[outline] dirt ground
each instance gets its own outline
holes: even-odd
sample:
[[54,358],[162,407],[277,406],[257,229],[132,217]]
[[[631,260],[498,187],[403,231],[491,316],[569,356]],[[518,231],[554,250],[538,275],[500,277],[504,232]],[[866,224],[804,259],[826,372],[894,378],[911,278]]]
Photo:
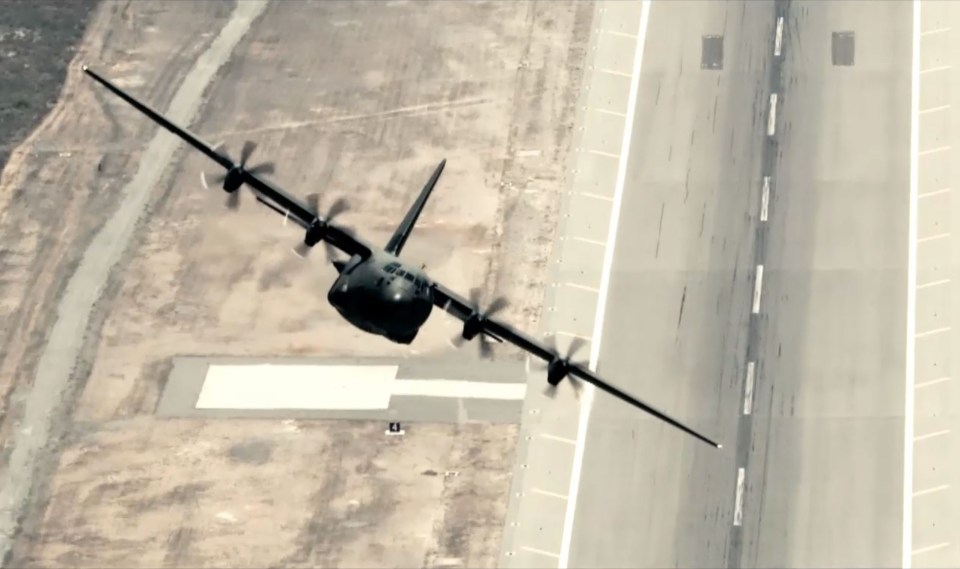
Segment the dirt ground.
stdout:
[[[52,432],[54,446],[34,478],[33,498],[10,563],[15,566],[170,567],[227,566],[495,566],[513,461],[516,426],[414,425],[403,439],[386,438],[381,424],[318,422],[159,420],[152,415],[173,355],[393,355],[407,357],[445,352],[460,326],[439,311],[408,348],[359,332],[338,317],[324,297],[334,275],[320,246],[303,262],[289,250],[303,235],[248,199],[235,214],[223,209],[224,192],[202,189],[200,172],[214,173],[211,161],[182,148],[152,194],[152,207],[92,315],[86,346]],[[372,241],[383,244],[439,160],[446,157],[449,164],[403,255],[426,264],[430,275],[464,293],[477,284],[512,301],[505,319],[535,332],[549,253],[592,10],[591,3],[274,2],[267,7],[215,79],[194,131],[236,153],[246,138],[260,143],[252,162],[271,159],[278,167],[272,179],[293,194],[321,193],[321,208],[345,196],[353,208],[340,219]],[[155,127],[77,72],[80,58],[157,108],[165,109],[187,73],[230,18],[233,2],[156,2],[104,2],[96,10],[58,104],[37,131],[13,155],[0,180],[0,237],[3,242],[0,316],[10,325],[0,329],[4,466],[61,293],[93,235],[112,213],[120,190],[130,181]],[[523,150],[540,150],[540,156],[517,157]]]

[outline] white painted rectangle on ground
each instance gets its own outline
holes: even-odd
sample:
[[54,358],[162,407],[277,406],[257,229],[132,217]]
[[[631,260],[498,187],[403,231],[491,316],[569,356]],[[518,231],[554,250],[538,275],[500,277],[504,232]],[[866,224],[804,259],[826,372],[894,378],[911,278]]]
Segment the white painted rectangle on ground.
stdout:
[[355,410],[388,409],[392,390],[399,366],[341,365],[326,366],[318,365],[265,365],[210,365],[196,405],[197,409],[288,409]]
[[473,381],[437,379],[421,380],[407,379],[394,381],[392,387],[392,394],[398,396],[415,396],[453,398],[476,399],[512,400],[523,400],[526,395],[526,383],[483,382]]

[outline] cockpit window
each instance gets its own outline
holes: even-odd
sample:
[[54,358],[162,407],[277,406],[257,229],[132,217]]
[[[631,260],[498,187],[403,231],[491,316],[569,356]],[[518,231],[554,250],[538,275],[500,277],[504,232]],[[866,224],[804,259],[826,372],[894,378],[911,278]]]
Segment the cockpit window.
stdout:
[[405,271],[401,270],[399,270],[396,272],[396,276],[399,277],[403,277],[406,275]]
[[411,283],[415,281],[415,279],[413,275],[408,273],[405,273],[404,276],[405,279]]
[[384,270],[385,270],[386,273],[394,273],[397,269],[398,268],[392,265],[387,265]]

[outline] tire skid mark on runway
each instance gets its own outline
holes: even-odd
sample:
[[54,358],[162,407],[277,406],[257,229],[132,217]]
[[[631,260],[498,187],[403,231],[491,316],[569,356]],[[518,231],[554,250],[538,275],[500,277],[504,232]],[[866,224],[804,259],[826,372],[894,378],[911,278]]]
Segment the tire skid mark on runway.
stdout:
[[[753,424],[752,399],[762,381],[763,363],[760,357],[762,340],[761,327],[765,322],[764,314],[758,309],[762,285],[762,267],[765,261],[770,209],[775,200],[776,186],[776,163],[779,152],[776,126],[778,105],[782,107],[784,92],[782,69],[785,49],[787,45],[785,24],[791,5],[791,0],[775,0],[774,19],[773,23],[775,32],[771,38],[773,53],[770,67],[768,117],[763,129],[764,144],[761,158],[763,183],[760,208],[760,219],[757,223],[754,246],[754,264],[757,268],[751,288],[754,297],[753,308],[749,316],[749,327],[746,358],[750,371],[744,375],[744,407],[740,408],[736,446],[736,487],[731,489],[734,502],[734,518],[730,528],[726,560],[726,566],[731,569],[743,567],[743,520],[749,486],[745,476],[749,463]],[[765,473],[766,463],[760,471]],[[764,452],[764,463],[768,457]]]

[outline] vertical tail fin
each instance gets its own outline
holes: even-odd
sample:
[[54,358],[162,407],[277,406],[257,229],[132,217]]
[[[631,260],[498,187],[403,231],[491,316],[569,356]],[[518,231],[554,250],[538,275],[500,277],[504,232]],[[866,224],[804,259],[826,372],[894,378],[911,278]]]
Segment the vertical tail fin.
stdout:
[[416,223],[417,220],[423,209],[445,166],[446,161],[444,158],[439,164],[432,175],[423,188],[420,194],[392,236],[385,248],[386,252],[399,256]]

